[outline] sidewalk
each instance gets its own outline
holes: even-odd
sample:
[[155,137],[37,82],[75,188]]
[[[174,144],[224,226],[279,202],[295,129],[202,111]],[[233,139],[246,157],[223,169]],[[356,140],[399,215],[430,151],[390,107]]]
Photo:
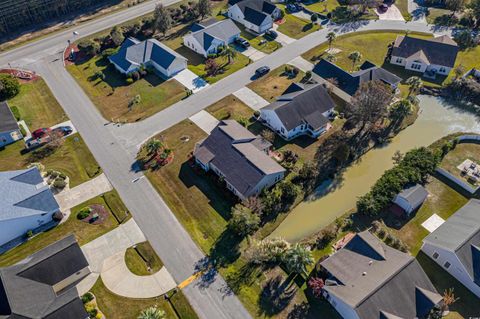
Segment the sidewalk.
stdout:
[[288,62],[288,64],[296,67],[302,71],[304,72],[311,71],[313,70],[314,64],[308,61],[300,56],[299,56]]
[[219,121],[214,117],[210,114],[204,110],[203,110],[188,118],[194,123],[205,132],[209,135],[213,129],[218,125]]

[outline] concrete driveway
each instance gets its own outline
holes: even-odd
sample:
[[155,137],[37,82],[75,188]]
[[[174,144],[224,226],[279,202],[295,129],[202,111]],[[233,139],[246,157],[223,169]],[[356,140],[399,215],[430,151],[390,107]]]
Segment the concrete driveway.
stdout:
[[239,52],[242,52],[240,53],[248,57],[253,61],[258,61],[268,55],[250,46],[248,49]]
[[188,89],[192,90],[193,94],[201,90],[209,85],[205,80],[197,75],[191,71],[187,69],[185,69],[174,76],[173,79],[177,80],[179,82],[183,85]]
[[203,110],[188,118],[194,123],[205,132],[209,135],[213,129],[218,125],[219,121],[209,113],[204,110]]
[[379,18],[379,20],[384,20],[401,21],[405,21],[405,20],[400,10],[395,5],[391,5],[386,12],[380,12],[377,8],[376,12]]
[[245,87],[233,93],[234,97],[235,96],[248,106],[254,110],[257,111],[266,106],[270,104],[269,102],[264,99],[259,95],[247,87]]
[[288,64],[296,67],[302,71],[304,72],[311,71],[313,70],[314,64],[299,56],[288,62]]
[[273,25],[273,29],[277,32],[278,36],[275,40],[284,46],[285,46],[292,43],[296,41],[296,39],[290,37],[278,31],[278,25],[274,23]]

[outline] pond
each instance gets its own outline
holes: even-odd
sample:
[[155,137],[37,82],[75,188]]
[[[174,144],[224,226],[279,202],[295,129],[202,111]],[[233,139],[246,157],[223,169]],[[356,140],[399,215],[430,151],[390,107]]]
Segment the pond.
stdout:
[[401,132],[387,145],[373,149],[366,154],[356,163],[346,169],[341,180],[335,180],[324,182],[311,196],[294,208],[287,217],[271,235],[282,237],[290,241],[297,241],[318,231],[348,211],[354,208],[357,198],[368,192],[373,185],[381,176],[385,170],[390,169],[393,165],[392,157],[397,150],[403,153],[413,148],[421,146],[427,146],[446,135],[457,132],[475,132],[480,133],[480,123],[476,117],[470,113],[463,111],[448,104],[442,99],[430,96],[419,96],[420,104],[420,111],[419,116],[415,123]]

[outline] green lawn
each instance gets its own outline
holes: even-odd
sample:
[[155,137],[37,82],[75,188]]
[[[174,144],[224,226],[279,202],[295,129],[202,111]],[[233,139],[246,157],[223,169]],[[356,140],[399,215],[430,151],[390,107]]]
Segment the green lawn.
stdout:
[[276,41],[273,41],[261,35],[259,36],[253,34],[247,31],[245,27],[243,25],[236,23],[236,24],[239,28],[241,31],[241,36],[247,40],[251,45],[253,47],[258,50],[267,54],[269,54],[277,50],[282,47],[282,45]]
[[286,14],[284,18],[284,22],[278,26],[278,31],[290,37],[295,39],[299,39],[311,33],[320,29],[320,26],[317,24],[313,24],[309,21],[302,19],[290,14]]
[[[180,83],[173,79],[166,81],[153,74],[149,74],[145,77],[131,84],[126,83],[126,77],[118,72],[108,61],[107,59],[100,56],[96,56],[85,62],[67,66],[67,69],[77,81],[93,102],[105,118],[117,122],[134,122],[148,117],[185,98],[186,94],[186,90]],[[141,101],[129,109],[129,102],[139,94]],[[102,72],[105,76],[105,80],[98,79],[95,75],[98,72]]]
[[205,109],[209,113],[219,120],[223,120],[232,119],[239,121],[243,121],[251,119],[253,115],[254,110],[249,107],[232,94],[222,99]]
[[[54,153],[39,161],[44,165],[46,169],[52,169],[57,170],[69,176],[70,180],[70,186],[74,187],[100,174],[102,170],[96,161],[83,140],[78,133],[65,139],[64,144],[57,149]],[[24,146],[22,140],[5,147],[3,150],[0,150],[0,171],[11,170],[25,169],[31,161],[30,154],[23,152]]]
[[[151,246],[149,242],[143,242],[136,245],[127,249],[125,255],[125,262],[129,270],[136,275],[141,276],[146,276],[151,275],[159,271],[163,266],[162,262]],[[147,267],[151,267],[149,272]]]
[[99,278],[91,290],[91,291],[97,298],[97,303],[99,308],[107,318],[124,319],[131,319],[136,318],[140,315],[141,311],[149,307],[156,306],[165,312],[166,318],[171,319],[178,318],[175,312],[176,309],[181,319],[199,319],[180,290],[171,297],[171,304],[162,297],[146,299],[132,299],[119,296],[114,294],[107,289],[100,278]]
[[271,71],[266,75],[250,83],[248,86],[251,89],[266,100],[272,102],[284,92],[292,83],[301,81],[305,74],[302,70],[295,77],[291,77],[285,74],[285,66],[281,66]]
[[[71,213],[67,221],[48,231],[41,233],[19,246],[11,250],[0,256],[0,266],[4,266],[11,265],[54,242],[59,240],[68,235],[73,233],[80,245],[83,245],[115,228],[119,225],[102,196],[98,196],[83,203],[71,209]],[[77,214],[82,208],[95,204],[103,205],[109,213],[108,217],[104,223],[99,225],[95,225],[84,222],[77,219]]]
[[[228,59],[224,56],[220,56],[214,59],[223,71],[215,76],[207,76],[205,70],[205,59],[199,55],[191,52],[199,57],[195,59],[189,59],[188,69],[198,75],[202,77],[208,82],[212,84],[230,75],[244,67],[250,64],[250,59],[244,55],[238,53],[231,64],[228,64]],[[188,48],[184,48],[188,50]]]
[[480,164],[480,146],[477,144],[464,143],[466,144],[458,144],[455,149],[449,152],[444,158],[440,166],[446,170],[450,173],[467,182],[467,179],[461,175],[461,171],[456,167],[468,159]]
[[399,9],[406,21],[407,21],[411,20],[411,16],[408,10],[408,0],[396,0],[394,4]]
[[326,0],[324,1],[319,1],[306,5],[306,7],[310,10],[323,14],[328,14],[326,13],[330,12],[340,5],[337,0]]
[[24,120],[31,131],[44,127],[50,127],[68,120],[68,118],[43,79],[39,78],[36,80],[21,84],[20,94],[8,101],[10,107],[14,108],[14,107],[18,108],[22,120]]
[[445,22],[445,20],[449,20],[448,19],[452,13],[453,12],[447,9],[437,8],[430,7],[432,8],[428,8],[427,23],[430,24],[442,24],[442,26]]

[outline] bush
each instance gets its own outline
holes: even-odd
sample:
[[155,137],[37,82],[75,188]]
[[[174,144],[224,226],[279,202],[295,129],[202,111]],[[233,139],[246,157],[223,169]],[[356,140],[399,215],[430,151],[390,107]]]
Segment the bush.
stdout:
[[20,133],[21,133],[24,138],[27,134],[26,129],[25,131],[24,125],[20,124],[18,125],[19,127]]
[[33,237],[33,235],[34,235],[32,230],[28,230],[26,233],[26,237],[29,238]]
[[259,112],[261,111],[255,111],[254,113],[254,117],[259,118],[261,113]]
[[20,85],[17,79],[11,75],[9,74],[0,74],[0,100],[4,100],[13,98],[15,96],[19,93],[20,89]]
[[66,185],[67,185],[65,180],[61,178],[58,177],[54,180],[53,184],[53,188],[54,187],[58,189],[62,189],[66,187]]
[[88,217],[90,214],[92,210],[90,207],[83,207],[77,214],[77,219],[82,220]]
[[243,117],[241,117],[238,121],[242,126],[247,127],[249,123],[249,120],[247,118]]
[[95,318],[97,316],[98,312],[99,311],[95,308],[91,309],[88,311],[87,312],[90,318]]
[[94,298],[93,294],[89,292],[85,293],[81,298],[81,299],[83,303],[84,304],[85,304],[93,300]]
[[126,81],[127,84],[132,84],[134,82],[132,78],[130,77],[131,78],[127,78]]
[[380,228],[377,233],[378,237],[383,240],[385,237],[387,233],[386,233],[385,229],[381,228]]
[[140,79],[140,75],[138,71],[134,71],[133,73],[132,71],[132,78],[134,81],[138,81]]
[[102,51],[102,55],[105,59],[106,58],[116,53],[116,50],[113,48],[109,48]]
[[11,106],[10,108],[12,113],[17,121],[20,121],[21,119],[20,111],[19,111],[18,107],[14,106]]

